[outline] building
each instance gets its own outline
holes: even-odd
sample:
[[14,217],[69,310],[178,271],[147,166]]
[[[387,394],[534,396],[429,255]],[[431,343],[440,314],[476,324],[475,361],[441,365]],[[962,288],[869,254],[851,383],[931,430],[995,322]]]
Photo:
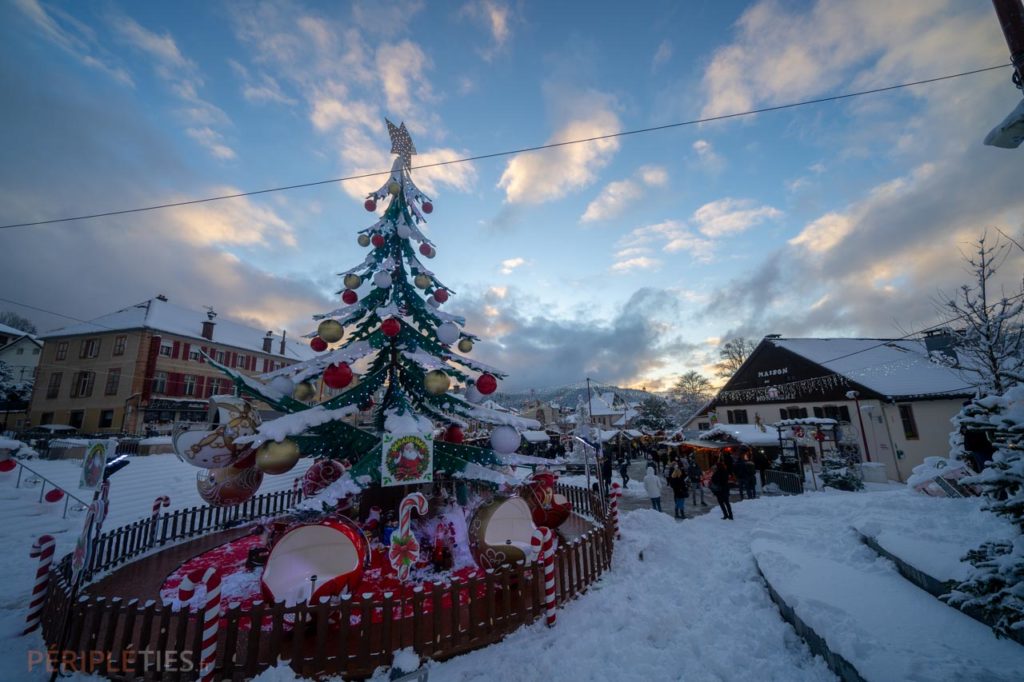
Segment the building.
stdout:
[[308,344],[227,320],[218,320],[215,311],[195,311],[172,304],[164,296],[157,297],[98,318],[41,335],[45,343],[29,412],[31,425],[66,424],[88,432],[168,432],[177,422],[206,421],[208,396],[232,391],[231,381],[207,361],[207,357],[255,376],[313,356]]
[[[14,386],[32,385],[36,377],[37,366],[40,360],[43,344],[35,335],[4,325],[0,325],[0,362],[4,363],[9,373],[9,380]],[[27,422],[28,400],[0,394],[0,431],[13,430],[23,430]]]
[[592,424],[603,429],[610,429],[624,426],[629,419],[637,413],[616,393],[612,391],[602,393],[596,393],[588,398],[584,404],[585,408],[588,413]]
[[[765,337],[714,399],[711,411],[720,424],[770,424],[783,419],[821,417],[839,420],[845,442],[860,452],[862,458],[885,464],[889,479],[902,481],[927,456],[948,456],[950,420],[960,409],[964,400],[974,395],[974,388],[948,360],[956,360],[941,334],[922,339],[845,339],[783,338],[776,335]],[[945,353],[946,362],[936,360]]]

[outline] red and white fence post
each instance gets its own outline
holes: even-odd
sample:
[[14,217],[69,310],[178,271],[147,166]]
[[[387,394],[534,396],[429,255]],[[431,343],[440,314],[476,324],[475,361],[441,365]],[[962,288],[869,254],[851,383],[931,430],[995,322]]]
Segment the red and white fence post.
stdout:
[[619,527],[618,501],[622,494],[620,483],[614,482],[611,487],[609,512],[615,533],[616,540],[621,538]]
[[206,595],[200,620],[202,629],[202,649],[199,662],[200,682],[211,682],[215,679],[214,670],[216,664],[217,642],[219,628],[221,597],[221,580],[219,572],[215,568],[211,567],[204,570],[200,569],[186,575],[179,588],[179,600],[184,604],[193,598],[198,583],[205,585]]
[[26,621],[26,627],[23,634],[27,634],[34,631],[39,627],[43,608],[50,580],[50,571],[55,549],[55,538],[50,535],[43,535],[33,544],[30,554],[30,558],[39,558],[39,563]]
[[156,542],[157,524],[158,518],[161,507],[166,509],[170,504],[170,498],[166,494],[155,498],[152,506],[150,532],[150,547]]
[[543,562],[546,622],[549,627],[554,625],[557,617],[555,608],[556,604],[554,568],[554,534],[549,528],[540,527],[535,529],[531,539],[531,544],[536,561]]

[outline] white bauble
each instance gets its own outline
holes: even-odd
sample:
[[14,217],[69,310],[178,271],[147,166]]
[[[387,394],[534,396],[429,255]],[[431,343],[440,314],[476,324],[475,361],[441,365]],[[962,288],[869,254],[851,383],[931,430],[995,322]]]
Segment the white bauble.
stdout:
[[460,334],[458,326],[451,322],[445,322],[438,326],[436,330],[437,337],[440,342],[447,345],[453,344],[458,341]]
[[435,308],[439,308],[440,304],[433,296],[429,296],[426,300],[427,304],[432,307]]
[[374,284],[376,287],[384,289],[392,286],[392,278],[389,272],[385,271],[379,271],[374,276]]
[[516,429],[507,425],[497,426],[491,433],[490,440],[491,447],[494,451],[500,454],[510,454],[515,452],[519,448],[521,437]]
[[287,396],[291,396],[295,389],[295,382],[285,376],[278,376],[269,383],[270,387],[281,392],[282,393]]
[[483,399],[483,395],[473,384],[467,387],[465,394],[465,399],[472,404],[479,404]]
[[403,239],[407,239],[411,236],[412,232],[411,228],[404,222],[400,222],[396,228],[396,232],[399,237]]

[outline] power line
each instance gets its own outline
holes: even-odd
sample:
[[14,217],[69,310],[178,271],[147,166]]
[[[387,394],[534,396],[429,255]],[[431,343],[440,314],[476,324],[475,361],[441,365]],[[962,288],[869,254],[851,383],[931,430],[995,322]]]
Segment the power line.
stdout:
[[[1001,64],[947,75],[887,86],[732,113],[713,116],[566,141],[550,143],[412,166],[409,170],[421,170],[567,146],[666,130],[700,124],[836,101],[958,78],[1010,67],[1012,64]],[[387,170],[269,188],[127,209],[115,210],[69,217],[0,225],[0,229],[6,229],[37,226],[152,211],[324,185],[362,179],[390,174],[392,170]]]

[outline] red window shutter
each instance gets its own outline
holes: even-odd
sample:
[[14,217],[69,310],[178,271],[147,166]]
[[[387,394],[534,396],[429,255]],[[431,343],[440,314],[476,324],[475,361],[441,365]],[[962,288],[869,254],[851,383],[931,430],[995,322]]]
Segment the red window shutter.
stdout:
[[255,356],[250,356],[249,361],[249,369],[254,372],[256,371],[256,367],[257,359]]
[[181,355],[182,359],[189,360],[190,344],[188,343],[183,343],[182,351]]
[[196,376],[196,381],[194,393],[196,397],[203,397],[203,392],[205,380],[205,377],[201,375]]
[[268,372],[268,359],[264,358],[263,359],[263,367],[262,371],[265,373]]
[[181,395],[181,375],[178,373],[168,373],[168,384],[167,393],[171,396],[177,396]]
[[173,343],[171,355],[172,359],[178,359],[179,357],[180,344],[178,341],[174,341]]
[[238,357],[236,352],[231,352],[230,354],[229,367],[233,368],[237,368],[237,361]]

